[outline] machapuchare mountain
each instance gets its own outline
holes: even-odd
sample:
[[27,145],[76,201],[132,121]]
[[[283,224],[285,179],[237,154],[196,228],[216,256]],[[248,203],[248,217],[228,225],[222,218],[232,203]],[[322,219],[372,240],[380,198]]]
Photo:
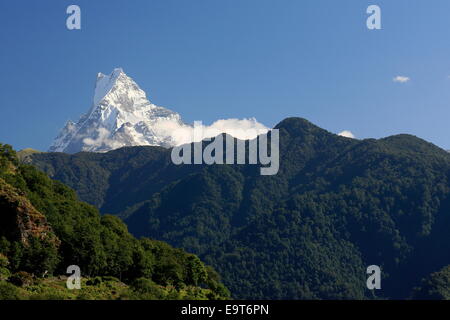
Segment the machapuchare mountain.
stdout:
[[154,105],[148,100],[145,92],[129,77],[120,68],[116,68],[110,75],[98,74],[95,89],[93,101],[91,109],[76,122],[69,121],[57,136],[48,152],[57,152],[74,153],[82,151],[93,152],[104,152],[127,146],[153,146],[170,147],[195,141],[199,141],[204,138],[213,137],[221,133],[226,133],[240,139],[251,139],[262,133],[266,133],[269,129],[254,119],[220,119],[208,126],[202,125],[201,136],[193,133],[194,126],[183,122],[179,114],[166,108]]
[[[27,159],[51,176],[75,189],[81,199],[99,207],[101,212],[120,216],[134,235],[163,240],[197,254],[220,273],[235,298],[264,299],[306,299],[425,298],[450,298],[449,268],[450,262],[450,153],[414,136],[403,134],[380,139],[356,140],[335,135],[301,118],[288,118],[278,124],[280,144],[280,169],[275,176],[260,176],[259,165],[173,165],[169,149],[158,147],[127,147],[105,153],[80,153],[72,155],[60,153],[33,153]],[[379,265],[382,271],[381,290],[370,291],[366,285],[367,277],[366,268],[371,265]],[[415,290],[427,276],[426,285],[423,290]]]
[[166,127],[183,125],[179,114],[163,107],[156,106],[148,100],[144,91],[140,89],[136,82],[125,74],[121,68],[117,68],[109,75],[98,73],[92,106],[88,113],[84,114],[76,123],[69,121],[61,131],[50,148],[49,152],[58,152],[75,153],[81,151],[103,152],[125,146],[154,145],[168,147],[174,144],[169,131],[155,130],[162,122]]

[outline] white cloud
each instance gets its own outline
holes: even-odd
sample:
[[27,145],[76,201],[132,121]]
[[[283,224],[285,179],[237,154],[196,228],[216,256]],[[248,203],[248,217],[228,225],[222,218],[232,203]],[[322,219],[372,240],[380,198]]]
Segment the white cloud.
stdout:
[[260,123],[256,119],[253,118],[249,119],[222,119],[216,121],[210,125],[204,125],[199,122],[195,128],[201,130],[194,130],[194,126],[191,125],[181,124],[168,120],[158,121],[153,127],[153,129],[157,135],[166,136],[170,136],[174,145],[179,145],[192,142],[197,142],[207,138],[211,138],[223,133],[225,133],[242,140],[253,139],[260,135],[268,132],[269,128]]
[[[173,146],[177,146],[188,143],[196,142],[225,133],[241,140],[255,139],[258,135],[267,133],[270,129],[257,121],[255,118],[248,119],[226,119],[218,120],[210,125],[204,125],[200,122],[196,125],[191,125],[185,124],[169,119],[159,119],[149,125],[149,129],[160,139],[167,142]],[[109,150],[122,147],[124,144],[122,139],[116,140],[115,135],[103,126],[95,130],[95,135],[91,130],[82,141],[87,146],[82,149],[86,151],[99,150]],[[128,131],[139,145],[147,145],[148,143],[143,135],[137,132],[134,127],[129,127]]]
[[393,80],[394,82],[401,83],[405,83],[410,81],[410,78],[406,76],[399,76],[401,75],[394,77]]
[[349,138],[355,139],[355,138],[354,134],[350,131],[349,130],[345,130],[337,134],[340,136],[346,137]]
[[96,130],[97,132],[97,136],[95,139],[89,138],[85,138],[81,141],[85,144],[91,148],[98,148],[104,146],[108,146],[114,149],[114,148],[118,148],[122,146],[121,144],[111,139],[110,138],[111,134],[110,131],[105,128],[101,127]]

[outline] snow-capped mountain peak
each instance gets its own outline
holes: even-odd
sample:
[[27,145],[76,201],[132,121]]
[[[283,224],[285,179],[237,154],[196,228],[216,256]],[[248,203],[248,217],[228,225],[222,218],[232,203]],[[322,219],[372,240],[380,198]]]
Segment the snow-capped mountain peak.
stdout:
[[102,73],[98,73],[95,87],[93,103],[95,105],[99,104],[100,101],[105,97],[115,84],[119,77],[123,72],[124,71],[120,68],[116,68],[110,75],[106,75]]
[[98,73],[95,87],[92,107],[89,112],[82,116],[76,123],[69,121],[56,138],[48,151],[73,153],[81,151],[95,151],[100,152],[112,150],[123,146],[146,145],[158,145],[168,147],[174,145],[170,135],[154,132],[161,120],[176,125],[182,125],[180,115],[168,109],[154,105],[147,99],[146,94],[136,83],[133,79],[127,76],[121,68],[117,68],[109,75]]

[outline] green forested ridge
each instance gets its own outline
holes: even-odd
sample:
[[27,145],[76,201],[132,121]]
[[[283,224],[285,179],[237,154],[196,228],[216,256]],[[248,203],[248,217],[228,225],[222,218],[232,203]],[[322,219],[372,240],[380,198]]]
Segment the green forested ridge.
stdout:
[[441,270],[430,275],[423,279],[418,287],[414,288],[412,297],[413,299],[428,300],[450,300],[450,266],[446,266]]
[[[125,224],[118,218],[111,215],[100,216],[96,208],[78,200],[74,191],[57,181],[49,179],[44,173],[29,165],[19,164],[16,154],[10,146],[0,144],[0,299],[214,299],[228,298],[229,292],[220,282],[219,277],[213,269],[204,265],[197,256],[172,247],[166,243],[146,238],[136,239],[129,233]],[[66,268],[71,265],[79,265],[83,278],[82,290],[68,290],[65,285]]]
[[31,161],[50,175],[74,188],[82,199],[98,206],[102,212],[112,213],[123,218],[134,235],[156,238],[195,253],[219,272],[236,298],[336,299],[373,298],[374,294],[366,288],[366,267],[373,264],[381,266],[383,274],[382,289],[374,293],[377,298],[407,298],[413,296],[413,288],[421,286],[421,280],[450,264],[450,243],[448,239],[450,228],[450,153],[412,135],[397,135],[382,139],[353,140],[332,134],[301,118],[287,118],[276,127],[280,130],[280,170],[276,176],[259,176],[259,166],[245,165],[171,165],[170,150],[154,147],[140,147],[124,148],[103,154],[82,153],[71,155],[52,153],[34,154],[30,156]]

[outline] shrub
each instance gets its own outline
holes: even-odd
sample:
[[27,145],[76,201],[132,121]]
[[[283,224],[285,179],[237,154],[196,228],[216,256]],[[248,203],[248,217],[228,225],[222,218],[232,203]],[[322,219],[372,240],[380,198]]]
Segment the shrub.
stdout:
[[8,269],[9,262],[7,258],[7,257],[0,253],[0,281],[2,281],[8,279],[10,275],[10,271]]
[[96,286],[101,285],[103,281],[102,278],[103,277],[98,276],[97,277],[90,279],[86,282],[86,285],[92,286]]
[[33,275],[23,271],[22,271],[15,273],[9,277],[8,281],[13,284],[20,287],[28,286],[32,284],[34,280]]
[[162,289],[158,287],[155,283],[148,279],[144,278],[138,278],[132,283],[131,287],[134,292],[138,294],[139,295],[134,298],[146,299],[147,300],[157,299],[161,299],[164,297],[164,293]]
[[6,267],[4,268],[8,267],[9,263],[8,258],[4,255],[0,253],[0,267]]
[[107,282],[111,281],[114,282],[119,282],[121,281],[117,278],[112,276],[103,276],[101,277],[102,281]]
[[19,300],[19,291],[17,287],[12,284],[5,281],[0,281],[0,300]]

